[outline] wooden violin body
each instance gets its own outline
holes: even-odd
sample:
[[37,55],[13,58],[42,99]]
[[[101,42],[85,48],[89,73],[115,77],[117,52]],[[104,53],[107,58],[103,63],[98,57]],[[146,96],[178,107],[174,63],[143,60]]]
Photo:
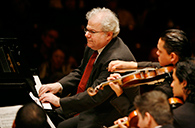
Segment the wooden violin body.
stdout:
[[137,110],[135,110],[133,111],[129,114],[130,121],[129,122],[129,128],[138,128],[137,125],[138,123]]
[[166,66],[168,67],[163,67],[158,69],[152,68],[147,68],[141,69],[129,74],[122,76],[121,78],[110,81],[108,81],[104,82],[97,86],[93,89],[94,88],[88,88],[88,93],[90,96],[94,96],[99,90],[103,90],[104,86],[109,85],[110,82],[120,83],[118,84],[123,88],[135,87],[136,86],[146,84],[152,85],[153,84],[159,83],[163,81],[164,81],[166,75],[170,73],[173,69],[173,67],[171,66]]

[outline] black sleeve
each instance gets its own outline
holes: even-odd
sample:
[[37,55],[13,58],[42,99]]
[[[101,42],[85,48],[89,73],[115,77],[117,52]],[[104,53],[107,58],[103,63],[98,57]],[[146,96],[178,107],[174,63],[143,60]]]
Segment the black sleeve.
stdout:
[[137,62],[138,64],[138,68],[141,67],[155,67],[160,68],[160,66],[159,62],[155,62],[147,61],[143,61],[141,62]]
[[127,116],[134,110],[135,110],[133,103],[135,97],[140,94],[140,87],[138,86],[136,87],[135,87],[124,89],[124,90],[123,94],[116,98],[111,101],[111,103],[117,110],[122,116]]
[[134,102],[130,102],[126,95],[123,93],[123,94],[116,98],[111,101],[111,103],[119,113],[123,116],[127,116],[134,110],[135,110],[133,103]]

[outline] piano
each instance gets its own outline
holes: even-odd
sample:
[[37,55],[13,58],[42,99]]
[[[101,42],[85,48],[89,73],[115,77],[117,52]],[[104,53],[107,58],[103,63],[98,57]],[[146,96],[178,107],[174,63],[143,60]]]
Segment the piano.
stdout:
[[29,92],[31,92],[37,97],[38,95],[35,89],[35,82],[33,76],[36,72],[36,71],[31,70],[24,58],[24,56],[21,48],[17,38],[0,38],[0,95],[1,99],[0,106],[8,106],[25,104],[26,103],[32,101],[32,100],[29,95]]
[[[37,73],[36,69],[31,69],[28,64],[25,60],[24,53],[23,53],[17,38],[0,38],[0,96],[1,100],[0,103],[0,107],[8,106],[21,105],[28,103],[33,101],[29,94],[31,91],[34,96],[38,98],[38,94],[36,88],[35,89],[36,82],[34,77],[32,76],[38,76]],[[53,109],[51,110],[45,109],[46,113],[47,113],[48,123],[51,128],[55,128],[54,124],[55,125],[57,125],[62,119],[58,117],[57,113]]]

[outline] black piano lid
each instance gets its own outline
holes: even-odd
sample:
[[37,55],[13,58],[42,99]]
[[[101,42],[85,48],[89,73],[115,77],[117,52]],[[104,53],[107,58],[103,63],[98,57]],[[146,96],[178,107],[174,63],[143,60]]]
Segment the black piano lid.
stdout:
[[29,95],[30,90],[36,96],[38,96],[35,89],[35,84],[33,76],[34,75],[33,73],[26,62],[22,53],[22,50],[19,43],[17,38],[0,38],[0,96],[2,100],[0,104],[0,106],[4,106],[15,105],[24,104],[31,101],[31,99]]

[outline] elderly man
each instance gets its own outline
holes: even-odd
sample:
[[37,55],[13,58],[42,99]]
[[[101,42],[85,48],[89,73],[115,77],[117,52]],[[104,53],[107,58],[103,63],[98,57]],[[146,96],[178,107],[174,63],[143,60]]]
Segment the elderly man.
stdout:
[[[86,90],[90,87],[94,88],[101,83],[106,81],[107,78],[110,74],[107,69],[109,63],[113,60],[135,61],[135,59],[128,47],[124,43],[118,36],[120,30],[118,18],[116,16],[112,11],[106,8],[94,8],[86,14],[86,16],[88,23],[85,29],[85,36],[87,39],[87,44],[81,64],[81,65],[67,76],[61,79],[59,82],[45,85],[41,88],[39,94],[41,102],[49,102],[55,106],[60,108],[56,110],[58,113],[62,112],[66,120],[62,121],[58,126],[59,128],[64,127],[72,128],[76,127],[79,128],[83,127],[88,128],[99,128],[105,125],[110,126],[113,122],[113,121],[124,115],[120,115],[124,112],[119,113],[116,108],[112,106],[112,99],[115,99],[116,95],[113,90],[109,86],[105,86],[104,90],[99,91],[96,95],[92,96],[88,95]],[[133,101],[134,97],[139,93],[139,87],[128,89],[127,88],[126,93],[132,94],[129,98],[130,102]],[[58,92],[60,92],[62,97],[60,98],[55,95]],[[92,67],[91,71],[88,72],[88,67]],[[65,96],[71,93],[71,96],[65,98]],[[92,63],[90,58],[95,58]],[[95,56],[94,51],[98,53]],[[132,104],[132,111],[133,109],[133,102]],[[77,114],[77,116],[73,115]]]

